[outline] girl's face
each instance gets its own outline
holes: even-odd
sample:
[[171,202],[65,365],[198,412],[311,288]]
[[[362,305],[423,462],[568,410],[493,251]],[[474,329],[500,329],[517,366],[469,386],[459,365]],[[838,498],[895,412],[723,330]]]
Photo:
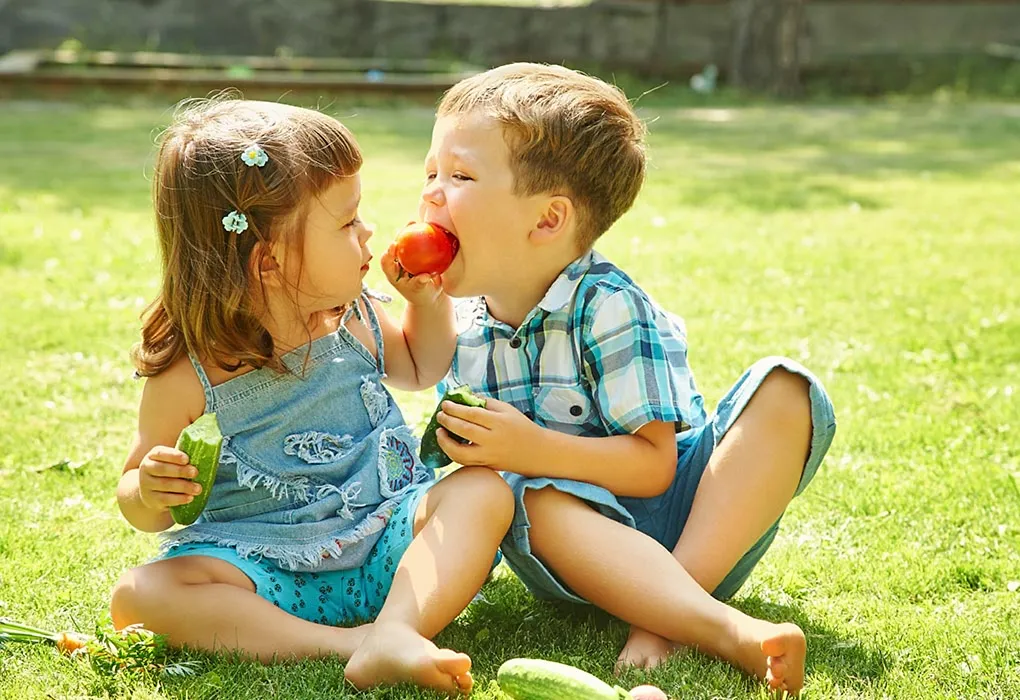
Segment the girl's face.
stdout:
[[299,260],[288,259],[285,266],[287,279],[297,288],[297,302],[303,313],[310,314],[335,308],[351,302],[359,297],[372,255],[366,243],[373,233],[372,228],[360,220],[358,213],[361,195],[360,174],[339,179],[311,200],[304,223],[303,249]]

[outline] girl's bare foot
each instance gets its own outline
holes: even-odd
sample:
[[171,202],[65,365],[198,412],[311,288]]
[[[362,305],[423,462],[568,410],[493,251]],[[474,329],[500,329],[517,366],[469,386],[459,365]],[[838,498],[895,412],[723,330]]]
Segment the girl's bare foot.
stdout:
[[649,670],[654,668],[664,662],[675,649],[674,643],[662,637],[632,625],[628,639],[617,660],[614,671],[618,676],[626,667],[632,667]]
[[408,682],[452,694],[469,694],[474,681],[470,673],[471,661],[467,655],[446,649],[440,649],[405,624],[393,622],[377,623],[372,625],[361,645],[347,663],[344,674],[347,679],[360,689],[376,686]]

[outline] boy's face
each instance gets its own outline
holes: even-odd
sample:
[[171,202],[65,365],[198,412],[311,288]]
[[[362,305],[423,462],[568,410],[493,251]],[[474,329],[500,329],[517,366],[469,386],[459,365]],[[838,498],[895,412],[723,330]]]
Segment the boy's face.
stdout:
[[514,289],[521,274],[525,274],[530,251],[528,244],[529,233],[541,218],[542,197],[522,197],[514,194],[509,151],[499,122],[479,114],[465,114],[439,118],[434,127],[431,145],[425,164],[426,177],[420,201],[420,219],[444,226],[457,236],[460,242],[459,252],[448,270],[442,275],[444,292],[459,297],[500,294]]

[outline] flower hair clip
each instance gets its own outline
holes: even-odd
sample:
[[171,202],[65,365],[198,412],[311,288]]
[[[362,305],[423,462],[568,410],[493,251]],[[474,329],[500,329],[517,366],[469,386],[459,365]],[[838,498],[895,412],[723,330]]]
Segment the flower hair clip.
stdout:
[[268,155],[262,147],[257,144],[252,144],[245,149],[240,156],[242,160],[248,167],[256,166],[260,168],[264,166],[269,160]]
[[239,234],[248,229],[248,223],[246,215],[233,209],[232,211],[222,218],[222,225],[227,232],[231,232]]

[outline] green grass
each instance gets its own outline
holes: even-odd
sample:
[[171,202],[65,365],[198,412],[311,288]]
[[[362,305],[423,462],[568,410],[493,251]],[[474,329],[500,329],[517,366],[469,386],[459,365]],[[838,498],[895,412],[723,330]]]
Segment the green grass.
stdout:
[[[830,455],[810,489],[792,505],[776,542],[734,604],[773,620],[794,620],[808,632],[808,698],[1020,698],[1020,468],[1020,195],[1020,107],[992,104],[687,108],[660,102],[645,108],[651,127],[652,172],[639,202],[599,247],[688,323],[693,368],[711,404],[755,358],[779,352],[806,362],[823,379],[835,400],[840,427]],[[0,614],[51,628],[91,628],[107,619],[108,594],[120,573],[155,552],[155,537],[135,532],[119,517],[113,493],[132,431],[140,384],[132,380],[126,352],[137,336],[137,316],[156,289],[158,273],[148,201],[153,139],[169,112],[163,107],[7,102],[0,111],[0,357],[4,380],[0,426]],[[267,667],[199,656],[202,674],[188,679],[110,678],[46,649],[0,647],[0,698],[349,698],[338,661]],[[626,627],[597,613],[537,603],[510,577],[498,577],[439,640],[474,656],[479,698],[495,700],[494,669],[512,656],[552,657],[608,678]],[[330,105],[359,135],[368,158],[364,173],[366,214],[378,223],[377,251],[414,210],[430,128],[429,110]],[[676,698],[763,698],[763,690],[727,665],[691,653],[649,676]],[[432,394],[398,395],[409,419],[420,424],[433,404]],[[430,696],[412,688],[370,694],[403,699]]]

